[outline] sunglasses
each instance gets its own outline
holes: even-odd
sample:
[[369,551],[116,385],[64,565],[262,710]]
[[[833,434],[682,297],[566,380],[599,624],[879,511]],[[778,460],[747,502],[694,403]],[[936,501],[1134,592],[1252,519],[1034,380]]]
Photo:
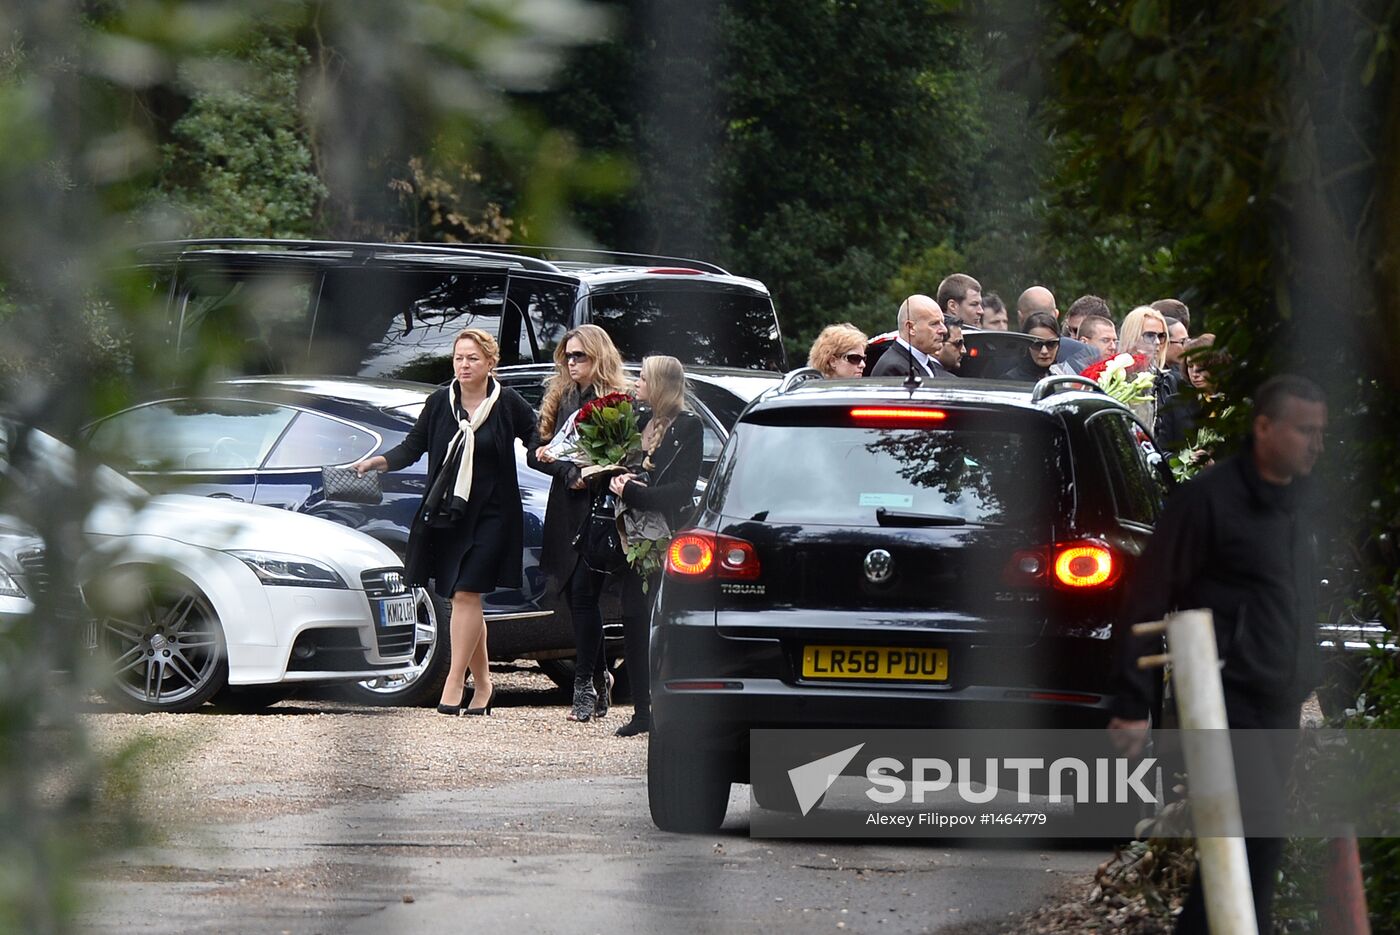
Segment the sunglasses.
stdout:
[[853,352],[842,355],[844,360],[850,364],[855,365],[863,365],[867,359],[866,355]]
[[564,356],[565,361],[569,363],[576,363],[590,360],[590,356],[584,352],[567,352]]
[[1061,343],[1059,339],[1040,339],[1031,341],[1030,346],[1033,350],[1057,349]]
[[955,347],[961,348],[965,348],[965,341],[961,339],[960,340],[945,342]]
[[1160,343],[1166,340],[1167,336],[1165,333],[1157,332],[1141,332],[1141,338],[1152,343]]

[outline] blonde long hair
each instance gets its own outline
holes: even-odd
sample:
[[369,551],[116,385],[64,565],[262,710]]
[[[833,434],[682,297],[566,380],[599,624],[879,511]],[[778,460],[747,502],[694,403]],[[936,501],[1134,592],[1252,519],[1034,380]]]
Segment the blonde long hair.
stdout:
[[684,401],[684,369],[680,361],[672,356],[655,355],[644,358],[641,367],[641,375],[647,381],[648,402],[652,409],[652,416],[642,434],[641,444],[644,451],[649,455],[654,452],[666,432],[682,410]]
[[577,339],[594,364],[592,385],[597,396],[628,391],[629,383],[623,370],[620,353],[604,329],[594,324],[584,324],[567,332],[554,349],[553,357],[556,370],[548,386],[541,404],[538,427],[541,438],[552,438],[560,404],[565,393],[574,385],[568,373],[565,357],[569,340]]
[[[1165,317],[1158,311],[1148,306],[1138,306],[1126,315],[1119,330],[1119,351],[1133,352],[1142,335],[1144,322],[1150,319],[1161,325],[1164,335],[1169,332]],[[1159,370],[1164,368],[1167,345],[1165,339],[1157,344],[1154,366]]]

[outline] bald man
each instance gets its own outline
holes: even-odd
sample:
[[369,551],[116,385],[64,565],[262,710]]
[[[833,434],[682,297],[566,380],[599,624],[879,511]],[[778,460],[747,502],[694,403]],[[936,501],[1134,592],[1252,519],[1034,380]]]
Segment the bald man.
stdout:
[[[1038,285],[1027,288],[1017,300],[1018,330],[1024,331],[1024,322],[1029,315],[1038,312],[1043,312],[1052,316],[1058,321],[1059,313],[1054,295],[1048,288]],[[1055,362],[1057,364],[1068,364],[1077,374],[1098,360],[1098,351],[1080,341],[1062,336]]]
[[894,344],[884,353],[871,371],[871,377],[891,376],[906,377],[911,373],[930,378],[953,378],[937,359],[947,335],[943,314],[936,300],[926,295],[916,294],[908,297],[900,306],[897,317],[898,335]]
[[1053,293],[1047,288],[1038,285],[1027,288],[1017,300],[1018,330],[1024,331],[1024,323],[1029,315],[1039,312],[1048,314],[1058,320],[1060,314]]

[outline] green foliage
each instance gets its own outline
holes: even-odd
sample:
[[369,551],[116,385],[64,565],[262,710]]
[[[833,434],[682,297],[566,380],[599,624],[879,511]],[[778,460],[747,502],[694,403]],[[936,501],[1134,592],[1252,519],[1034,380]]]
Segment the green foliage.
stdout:
[[409,159],[405,177],[392,179],[389,184],[405,210],[407,217],[400,239],[409,242],[507,243],[511,239],[514,222],[505,216],[500,203],[490,202],[477,206],[469,203],[478,192],[483,177],[468,164],[461,164],[444,169],[431,168],[421,156]]
[[[1245,399],[1263,378],[1278,371],[1303,372],[1322,384],[1329,395],[1334,431],[1319,471],[1332,543],[1323,573],[1354,592],[1373,595],[1378,617],[1395,629],[1400,565],[1400,346],[1393,339],[1400,313],[1400,81],[1389,39],[1400,25],[1400,8],[1375,2],[1341,5],[1313,0],[1253,0],[1225,5],[1187,0],[1136,0],[1123,4],[1069,0],[1041,8],[1048,26],[1034,56],[1042,83],[1024,81],[1056,146],[1044,214],[1050,242],[1064,246],[1067,278],[1102,276],[1096,294],[1138,302],[1161,295],[1182,296],[1193,308],[1193,331],[1213,330],[1233,364],[1213,372],[1229,399]],[[1400,929],[1400,848],[1388,840],[1362,842],[1372,923],[1378,932]],[[1306,931],[1317,922],[1307,883],[1317,855],[1294,845],[1281,894],[1280,917],[1291,931]],[[1393,726],[1400,708],[1400,681],[1391,673],[1369,683],[1368,716]],[[1239,433],[1247,406],[1206,426],[1224,436]],[[1088,247],[1074,230],[1100,238]]]
[[[612,5],[627,22],[613,41],[574,57],[567,71],[567,90],[534,98],[539,108],[588,147],[621,152],[638,162],[626,199],[593,199],[580,217],[591,234],[607,246],[665,253],[693,253],[765,282],[774,294],[791,352],[802,355],[821,326],[848,320],[872,334],[892,329],[897,303],[911,291],[932,292],[961,259],[956,244],[981,225],[980,206],[969,194],[980,181],[985,155],[995,134],[980,105],[988,78],[980,66],[971,25],[945,4],[892,1],[794,4],[771,0],[726,0],[710,18],[697,6],[678,22],[659,22],[647,4],[623,0]],[[714,59],[702,57],[704,34],[716,44]],[[658,82],[657,75],[679,73],[687,83]]]
[[[450,167],[471,163],[457,148],[438,157],[423,140],[474,140],[488,124],[519,152],[540,152],[540,162],[525,162],[517,180],[541,237],[552,238],[575,153],[508,106],[499,89],[547,79],[558,49],[598,34],[602,24],[578,0],[551,0],[549,18],[528,19],[513,6],[451,0],[343,0],[334,4],[292,0],[111,0],[10,4],[0,16],[0,153],[0,285],[1,409],[73,439],[95,415],[178,384],[195,387],[232,349],[207,328],[190,354],[170,353],[165,284],[131,263],[132,244],[190,233],[265,237],[325,233],[320,216],[329,191],[358,206],[372,189],[397,209],[386,181],[417,152]],[[28,498],[0,471],[0,513],[34,529],[45,548],[50,587],[40,589],[28,619],[0,622],[0,851],[0,933],[43,935],[73,931],[82,903],[81,874],[110,847],[131,844],[142,777],[169,766],[136,749],[107,759],[93,749],[79,711],[100,676],[83,648],[77,570],[86,554],[83,523],[94,504],[93,456],[80,450],[70,483]],[[181,209],[181,229],[171,224],[171,204]]]
[[257,34],[235,52],[209,61],[185,64],[180,71],[180,82],[191,96],[190,109],[171,126],[172,141],[163,148],[162,192],[186,217],[189,236],[258,237],[305,237],[312,233],[318,205],[328,191],[318,175],[299,104],[300,77],[311,56],[286,32]]
[[639,539],[629,541],[623,551],[628,565],[642,577],[642,593],[648,593],[651,579],[654,574],[662,569],[670,542],[669,537],[657,540]]
[[970,192],[990,136],[979,109],[982,82],[967,23],[935,4],[901,2],[794,4],[773,0],[737,0],[724,6],[721,32],[729,41],[722,90],[725,123],[718,182],[725,205],[725,262],[770,284],[787,331],[803,349],[825,323],[848,320],[870,331],[890,330],[902,289],[931,293],[951,269],[930,267],[939,244],[958,241],[976,222]]

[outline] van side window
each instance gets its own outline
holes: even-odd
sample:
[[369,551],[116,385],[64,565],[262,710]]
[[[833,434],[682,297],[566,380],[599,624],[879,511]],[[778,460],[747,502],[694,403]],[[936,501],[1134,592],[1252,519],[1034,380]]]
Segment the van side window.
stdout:
[[551,362],[554,349],[573,323],[572,317],[576,287],[572,284],[522,277],[513,274],[510,283],[510,301],[521,309],[524,326],[520,333],[518,361],[523,362]]
[[339,268],[327,270],[316,317],[311,369],[317,372],[359,374],[363,376],[441,383],[451,378],[451,340],[463,328],[477,327],[500,339],[506,280],[504,273],[488,272],[366,268]]
[[185,354],[198,347],[239,373],[277,374],[305,371],[310,339],[311,308],[320,274],[313,269],[283,268],[257,271],[208,269],[195,271],[183,279],[181,296],[177,299],[178,351]]

